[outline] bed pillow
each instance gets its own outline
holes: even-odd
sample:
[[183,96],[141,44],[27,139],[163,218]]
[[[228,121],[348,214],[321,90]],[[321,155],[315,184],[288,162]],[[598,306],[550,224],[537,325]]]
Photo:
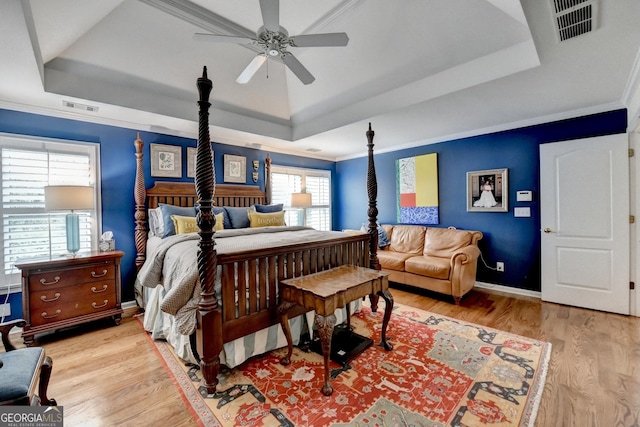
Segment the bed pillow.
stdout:
[[149,236],[151,237],[156,236],[161,237],[164,232],[164,226],[162,218],[162,214],[160,208],[153,209],[149,209],[148,212]]
[[252,228],[256,227],[273,226],[285,226],[284,215],[284,211],[269,213],[262,213],[254,211],[249,211],[248,214],[249,221]]
[[270,213],[283,211],[283,205],[281,202],[280,204],[268,205],[255,204],[254,207],[255,207],[255,211],[261,213]]
[[161,214],[163,226],[163,232],[159,236],[163,238],[172,235],[176,234],[176,230],[172,218],[171,220],[171,215],[185,216],[190,217],[196,217],[196,212],[194,207],[181,207],[172,205],[164,204],[159,204],[159,209],[161,210]]
[[[176,230],[176,234],[182,234],[196,232],[201,231],[197,224],[197,220],[196,217],[187,217],[175,215],[171,215],[172,220],[174,224]],[[214,229],[215,231],[224,230],[224,213],[220,213],[215,216],[216,223]]]
[[224,209],[230,221],[231,228],[236,229],[244,228],[248,228],[250,225],[248,213],[250,209],[246,207],[229,207],[225,206]]
[[176,234],[182,234],[198,232],[199,230],[195,217],[188,216],[170,215],[176,231],[175,235]]

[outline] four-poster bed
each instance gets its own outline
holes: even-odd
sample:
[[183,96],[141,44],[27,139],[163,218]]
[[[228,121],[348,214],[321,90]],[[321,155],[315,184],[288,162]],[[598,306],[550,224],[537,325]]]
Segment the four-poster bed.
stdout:
[[[198,357],[203,376],[203,385],[209,394],[214,392],[221,363],[221,355],[228,344],[269,328],[279,328],[278,297],[278,282],[344,265],[353,265],[379,269],[377,258],[377,216],[376,197],[377,189],[373,159],[373,131],[367,131],[369,154],[367,178],[369,233],[351,234],[333,231],[322,232],[303,227],[266,227],[265,234],[254,235],[261,230],[214,230],[218,216],[214,215],[214,207],[247,207],[269,203],[270,175],[270,158],[266,160],[266,192],[253,185],[216,184],[209,131],[208,111],[210,107],[209,96],[213,85],[207,77],[205,66],[202,77],[197,82],[199,93],[199,132],[197,145],[195,183],[177,182],[155,182],[154,186],[147,190],[144,183],[143,160],[143,144],[139,135],[135,142],[137,165],[134,195],[135,203],[135,224],[136,264],[139,280],[153,283],[144,286],[155,286],[163,281],[155,258],[147,260],[151,252],[156,256],[170,239],[151,250],[147,247],[147,212],[161,203],[178,206],[198,206],[196,222],[200,231],[191,235],[172,236],[177,246],[191,244],[197,239],[197,251],[192,246],[177,251],[194,254],[198,262],[192,266],[194,289],[187,306],[191,304],[188,321],[180,323],[185,330],[193,318],[195,332],[190,343]],[[289,313],[290,319],[305,312],[301,306]],[[266,235],[277,236],[278,243],[269,244]],[[175,289],[161,291],[167,298]],[[377,297],[372,297],[372,306],[376,307]],[[141,289],[136,282],[137,293]]]

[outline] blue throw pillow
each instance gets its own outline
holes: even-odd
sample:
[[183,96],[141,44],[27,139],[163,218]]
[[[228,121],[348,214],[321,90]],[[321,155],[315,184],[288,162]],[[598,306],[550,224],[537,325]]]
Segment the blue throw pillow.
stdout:
[[249,208],[245,207],[231,207],[225,206],[224,208],[228,217],[230,221],[231,228],[235,229],[244,228],[250,228],[250,223],[248,213]]
[[283,204],[281,203],[282,204],[266,205],[256,204],[254,205],[256,212],[263,213],[270,213],[279,212],[283,210]]
[[161,237],[164,238],[176,234],[175,227],[171,215],[185,216],[196,217],[196,212],[194,207],[182,207],[160,203],[159,206],[162,214],[162,218],[164,229],[164,231]]
[[390,243],[388,236],[385,230],[380,226],[377,227],[378,235],[378,244],[379,248],[383,248],[389,245]]

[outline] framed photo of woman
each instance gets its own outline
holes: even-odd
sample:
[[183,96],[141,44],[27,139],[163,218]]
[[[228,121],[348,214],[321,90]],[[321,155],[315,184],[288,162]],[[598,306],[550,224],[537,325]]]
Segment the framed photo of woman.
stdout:
[[467,172],[467,211],[472,212],[508,212],[508,168],[497,169]]

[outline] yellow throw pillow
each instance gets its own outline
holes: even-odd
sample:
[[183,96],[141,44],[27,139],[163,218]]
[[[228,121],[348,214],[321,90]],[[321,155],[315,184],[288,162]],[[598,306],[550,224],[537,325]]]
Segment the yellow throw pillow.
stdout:
[[177,234],[181,234],[197,232],[199,231],[199,229],[196,222],[196,218],[187,216],[171,215],[172,220]]
[[[200,231],[200,230],[197,224],[196,217],[189,217],[185,216],[171,215],[171,218],[174,224],[176,230],[176,234],[182,234],[196,232]],[[215,231],[224,230],[224,215],[222,212],[214,216],[216,221],[214,228]]]
[[221,212],[215,215],[215,222],[214,231],[224,230],[224,214],[225,213]]
[[284,211],[282,211],[271,213],[261,213],[249,210],[248,212],[250,223],[250,227],[278,226],[282,226],[286,225],[284,219]]

